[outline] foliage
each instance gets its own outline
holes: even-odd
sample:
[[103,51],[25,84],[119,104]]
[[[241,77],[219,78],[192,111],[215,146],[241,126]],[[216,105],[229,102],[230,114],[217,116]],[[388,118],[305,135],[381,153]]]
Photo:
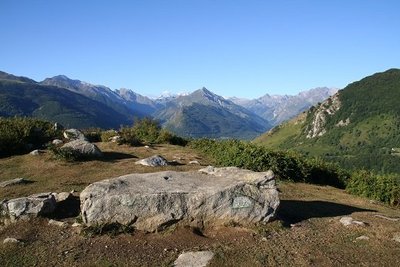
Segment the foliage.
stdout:
[[102,129],[98,128],[90,128],[82,130],[82,132],[89,142],[98,142],[102,141],[102,139],[101,137],[103,132]]
[[126,144],[133,146],[140,146],[144,144],[138,138],[133,128],[131,127],[123,127],[120,129],[121,143]]
[[118,223],[109,223],[107,224],[98,224],[90,226],[88,226],[83,229],[83,235],[90,237],[100,235],[107,234],[111,236],[115,236],[119,234],[124,234],[131,233],[135,232],[133,227],[129,225],[125,225]]
[[336,166],[337,165],[327,163],[319,159],[306,159],[300,155],[294,152],[273,151],[261,146],[242,141],[234,140],[217,141],[206,139],[192,140],[190,145],[195,148],[212,157],[215,163],[220,166],[234,166],[255,171],[261,171],[272,170],[280,179],[301,182],[330,185],[343,188],[347,178],[347,173]]
[[0,156],[8,156],[28,152],[33,149],[42,147],[45,143],[50,141],[53,139],[61,136],[61,132],[54,130],[52,123],[32,118],[4,118],[0,117]]
[[361,171],[354,172],[348,182],[346,188],[347,191],[351,193],[380,201],[393,205],[400,205],[400,174],[376,174],[370,171],[360,170]]
[[187,140],[173,134],[167,130],[161,128],[158,122],[149,118],[143,118],[135,121],[134,127],[122,127],[120,130],[121,142],[135,146],[146,144],[150,144],[169,143],[169,144],[185,146],[187,144]]
[[173,134],[167,130],[163,129],[162,129],[159,134],[156,142],[159,143],[177,145],[182,146],[186,146],[188,142],[187,139],[183,138]]
[[80,153],[73,149],[69,147],[64,148],[60,148],[51,144],[51,145],[48,146],[48,148],[53,154],[56,159],[60,160],[64,160],[70,162],[79,161],[84,160],[84,158],[81,153]]
[[103,142],[109,142],[112,137],[119,135],[120,134],[116,131],[114,130],[110,130],[106,131],[102,131],[101,133],[101,137],[100,140]]

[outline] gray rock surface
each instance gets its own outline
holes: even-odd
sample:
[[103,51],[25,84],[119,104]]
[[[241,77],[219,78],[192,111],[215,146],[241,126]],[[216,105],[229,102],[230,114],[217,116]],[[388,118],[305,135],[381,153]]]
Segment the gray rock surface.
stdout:
[[168,165],[168,161],[166,159],[159,155],[155,155],[135,162],[135,164],[137,164],[147,166],[155,167],[160,166],[166,166]]
[[176,267],[205,267],[210,262],[214,255],[214,253],[210,251],[200,251],[196,252],[187,252],[180,254],[178,258],[175,260],[174,265]]
[[83,156],[88,157],[100,157],[102,156],[102,152],[100,150],[96,145],[84,140],[73,140],[63,145],[61,148],[62,149],[70,148],[77,152]]
[[37,149],[32,151],[28,154],[36,156],[41,154],[41,151]]
[[56,201],[54,197],[51,193],[39,193],[41,194],[36,194],[26,197],[19,198],[3,201],[0,208],[2,214],[7,216],[12,220],[23,219],[31,217],[35,217],[51,213],[55,210],[56,206]]
[[52,142],[52,144],[57,146],[63,144],[63,141],[59,139],[54,139]]
[[341,223],[345,226],[355,225],[362,226],[366,226],[366,223],[364,222],[359,221],[355,220],[351,217],[347,216],[340,218],[340,223]]
[[84,135],[81,131],[71,128],[73,129],[68,129],[63,132],[63,135],[66,139],[71,140],[83,140],[87,141],[86,137]]
[[13,238],[7,237],[9,238],[6,238],[3,240],[3,244],[5,244],[14,243],[12,244],[22,243],[22,242],[15,238]]
[[82,217],[85,224],[90,225],[116,222],[133,226],[137,229],[151,232],[161,230],[170,225],[177,223],[195,226],[222,225],[233,222],[244,226],[256,223],[265,223],[273,219],[279,204],[279,199],[274,177],[272,171],[259,173],[233,167],[221,168],[208,167],[199,171],[183,172],[176,172],[170,171],[140,174],[136,173],[93,183],[83,190],[80,196]]
[[398,242],[400,242],[400,231],[399,233],[395,233],[393,236],[392,240]]
[[31,183],[32,182],[24,178],[15,178],[15,179],[4,181],[0,183],[0,187],[1,187],[5,188],[4,187],[16,185],[23,184]]
[[49,225],[53,225],[59,227],[64,228],[68,227],[68,224],[65,222],[55,220],[51,219],[50,219],[48,223]]
[[51,193],[54,195],[56,202],[61,202],[73,197],[73,194],[69,192],[62,192],[58,193]]

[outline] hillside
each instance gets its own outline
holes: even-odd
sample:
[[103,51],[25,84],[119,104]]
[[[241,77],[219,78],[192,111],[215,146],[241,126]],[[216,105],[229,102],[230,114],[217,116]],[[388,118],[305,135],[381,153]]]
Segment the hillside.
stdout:
[[345,168],[369,168],[383,172],[400,172],[400,107],[398,103],[400,96],[400,69],[391,69],[384,72],[375,74],[350,84],[345,88],[319,105],[313,107],[296,118],[273,129],[255,140],[256,143],[260,143],[270,147],[284,149],[293,149],[312,156],[319,156],[339,163]]
[[11,116],[23,116],[34,117],[48,120],[54,122],[58,122],[67,127],[72,127],[83,128],[94,127],[111,128],[118,127],[122,124],[131,124],[129,117],[122,114],[102,103],[60,87],[45,85],[40,84],[32,80],[11,75],[0,75],[0,116],[10,117]]
[[214,94],[205,88],[202,88],[188,95],[178,97],[166,103],[165,107],[154,113],[154,117],[162,122],[163,126],[168,129],[181,136],[198,138],[199,137],[252,139],[271,127],[266,121],[242,107],[237,105],[232,102]]

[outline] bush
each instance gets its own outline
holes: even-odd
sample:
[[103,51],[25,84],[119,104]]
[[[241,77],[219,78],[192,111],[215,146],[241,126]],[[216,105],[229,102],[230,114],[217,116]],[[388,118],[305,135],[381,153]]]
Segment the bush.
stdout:
[[70,162],[79,161],[84,159],[80,153],[73,149],[69,147],[65,148],[60,148],[56,146],[52,145],[49,145],[48,149],[52,152],[55,158],[59,160],[64,160]]
[[255,171],[263,171],[272,170],[279,179],[297,182],[303,182],[328,185],[344,188],[347,177],[347,173],[336,166],[316,159],[312,160],[307,160],[300,155],[293,152],[273,151],[263,147],[243,141],[233,140],[218,141],[206,139],[192,140],[190,144],[193,148],[200,150],[211,157],[216,165],[221,166],[234,166]]
[[353,173],[347,184],[346,189],[349,193],[370,198],[393,205],[400,205],[400,174],[376,174],[370,171],[362,170]]
[[121,143],[127,144],[133,146],[138,146],[143,145],[141,141],[141,140],[138,139],[135,132],[133,128],[129,127],[123,127],[120,129]]
[[150,118],[145,118],[141,119],[135,120],[132,130],[136,138],[140,140],[142,142],[148,144],[152,144],[156,143],[161,130],[161,127],[157,121],[153,120]]
[[181,137],[177,136],[173,134],[167,130],[163,129],[164,130],[161,130],[156,141],[158,143],[171,144],[173,145],[186,146],[188,142],[187,140]]
[[119,133],[117,131],[113,130],[107,130],[109,131],[105,131],[101,132],[101,141],[104,142],[109,142],[112,137],[119,135]]
[[101,137],[102,133],[102,130],[99,128],[90,128],[82,131],[82,132],[89,142],[98,142],[102,141]]
[[179,137],[164,129],[162,129],[158,122],[153,120],[149,118],[145,118],[140,120],[136,120],[133,127],[124,127],[120,129],[121,142],[135,146],[146,144],[156,144],[165,143],[169,144],[185,146],[188,142],[186,139]]
[[53,139],[61,137],[61,131],[56,131],[54,128],[52,123],[45,121],[32,118],[23,118],[19,117],[9,118],[0,118],[0,156],[7,156],[29,152],[30,150],[43,147],[43,145]]

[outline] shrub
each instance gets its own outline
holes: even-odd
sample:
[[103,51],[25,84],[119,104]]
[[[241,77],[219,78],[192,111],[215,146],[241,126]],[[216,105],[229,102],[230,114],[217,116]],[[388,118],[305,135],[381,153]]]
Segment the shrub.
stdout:
[[132,130],[135,135],[135,137],[144,143],[151,144],[156,143],[161,130],[161,127],[157,121],[153,120],[150,118],[142,118],[144,119],[139,119],[135,120],[134,125],[132,128]]
[[90,128],[82,131],[82,132],[89,142],[98,142],[102,141],[101,137],[102,133],[102,130],[99,128]]
[[80,153],[73,149],[69,147],[65,148],[60,148],[56,146],[52,145],[49,145],[48,149],[52,152],[55,158],[59,160],[64,160],[70,162],[79,161],[84,159]]
[[121,143],[128,144],[132,146],[138,146],[143,145],[141,141],[141,140],[138,139],[134,130],[132,127],[123,127],[120,129]]
[[165,143],[169,144],[182,146],[186,146],[188,142],[185,138],[180,137],[173,134],[167,130],[163,129],[164,130],[161,130],[156,141],[158,143]]
[[119,135],[119,133],[117,131],[113,130],[107,130],[109,131],[105,131],[101,132],[101,141],[104,142],[109,142],[112,137]]
[[347,173],[333,164],[329,164],[317,159],[311,160],[307,160],[300,155],[293,152],[273,151],[263,147],[243,141],[233,140],[218,141],[206,139],[193,140],[189,145],[212,157],[215,165],[222,166],[234,166],[255,171],[263,171],[272,170],[279,179],[297,182],[303,182],[319,184],[324,184],[344,188],[347,177]]
[[400,174],[376,174],[370,171],[362,170],[353,173],[346,186],[346,190],[350,193],[370,198],[387,203],[393,205],[400,205]]
[[32,118],[23,118],[19,117],[9,118],[0,118],[0,156],[8,156],[16,154],[26,153],[35,148],[40,148],[46,143],[52,140],[52,139],[61,137],[61,132],[54,129],[53,124],[49,122]]

